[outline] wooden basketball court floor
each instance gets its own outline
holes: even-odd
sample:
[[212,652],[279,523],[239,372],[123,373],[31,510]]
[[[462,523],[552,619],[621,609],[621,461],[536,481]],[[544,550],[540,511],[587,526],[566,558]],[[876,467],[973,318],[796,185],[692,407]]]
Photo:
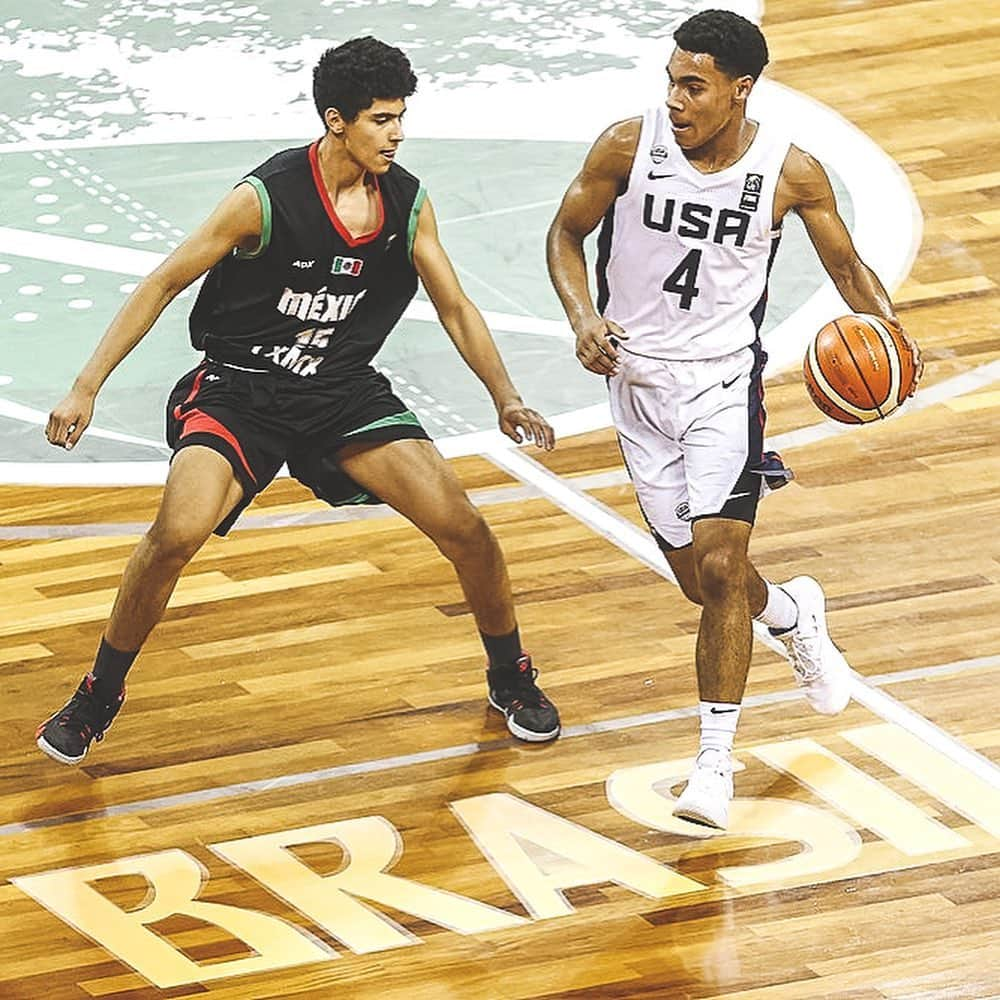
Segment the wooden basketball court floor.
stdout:
[[[769,382],[769,426],[799,479],[764,504],[752,548],[760,569],[776,580],[810,572],[826,585],[831,630],[858,673],[852,705],[836,719],[810,714],[778,654],[758,642],[736,754],[741,765],[731,831],[713,836],[669,817],[697,741],[693,647],[698,615],[656,570],[610,431],[563,440],[554,454],[462,459],[454,464],[500,537],[511,565],[523,634],[567,727],[557,744],[535,748],[514,742],[484,700],[482,653],[450,568],[419,533],[392,515],[328,524],[309,523],[320,507],[287,481],[272,487],[255,508],[290,523],[211,542],[195,561],[131,679],[129,702],[109,737],[78,770],[59,767],[34,749],[34,725],[61,702],[89,661],[125,561],[157,499],[157,490],[0,487],[0,526],[25,530],[0,542],[4,743],[0,763],[0,998],[398,998],[717,997],[763,1000],[1000,997],[1000,727],[994,701],[1000,663],[998,504],[1000,141],[993,83],[1000,66],[999,8],[947,2],[775,0],[765,11],[775,79],[834,107],[878,141],[908,174],[925,218],[923,246],[895,299],[928,364],[922,394],[887,424],[830,436],[825,430],[781,438],[819,423],[795,372]],[[29,537],[55,525],[78,525],[56,537]]]

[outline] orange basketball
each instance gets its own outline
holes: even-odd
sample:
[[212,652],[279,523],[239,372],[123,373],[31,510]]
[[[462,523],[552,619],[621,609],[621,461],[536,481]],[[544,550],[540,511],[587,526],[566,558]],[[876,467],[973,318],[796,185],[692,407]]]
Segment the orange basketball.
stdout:
[[803,368],[806,387],[815,405],[827,416],[841,423],[855,424],[884,419],[903,403],[915,387],[916,373],[912,352],[899,332],[876,316],[861,314],[843,316],[823,326],[809,346],[804,359]]

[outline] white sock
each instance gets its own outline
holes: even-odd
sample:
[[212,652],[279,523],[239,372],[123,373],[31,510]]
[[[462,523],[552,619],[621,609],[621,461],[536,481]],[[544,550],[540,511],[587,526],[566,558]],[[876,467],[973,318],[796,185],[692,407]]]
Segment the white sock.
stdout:
[[764,609],[755,618],[776,633],[788,631],[796,626],[798,618],[798,608],[793,598],[782,588],[765,580],[764,582],[767,589],[767,599]]
[[700,701],[699,706],[701,727],[699,749],[699,759],[704,751],[711,751],[711,756],[717,758],[718,763],[728,763],[730,759],[741,706],[737,704]]

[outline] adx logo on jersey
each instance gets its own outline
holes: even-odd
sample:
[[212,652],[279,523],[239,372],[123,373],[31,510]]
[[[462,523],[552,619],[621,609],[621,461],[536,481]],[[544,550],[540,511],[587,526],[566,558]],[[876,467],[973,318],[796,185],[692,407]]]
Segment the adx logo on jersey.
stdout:
[[335,275],[342,274],[356,277],[360,274],[364,263],[362,259],[340,256],[339,255],[334,257],[330,273]]

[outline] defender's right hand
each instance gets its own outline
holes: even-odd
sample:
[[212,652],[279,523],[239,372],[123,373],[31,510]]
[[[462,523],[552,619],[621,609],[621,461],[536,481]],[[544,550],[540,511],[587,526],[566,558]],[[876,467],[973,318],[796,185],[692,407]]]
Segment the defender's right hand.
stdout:
[[72,389],[68,395],[51,411],[45,431],[46,437],[50,444],[70,451],[83,434],[92,419],[95,398],[92,394]]
[[627,340],[627,336],[617,324],[600,317],[596,317],[576,331],[576,355],[581,364],[588,370],[601,375],[615,375],[618,369],[618,352],[614,341]]

